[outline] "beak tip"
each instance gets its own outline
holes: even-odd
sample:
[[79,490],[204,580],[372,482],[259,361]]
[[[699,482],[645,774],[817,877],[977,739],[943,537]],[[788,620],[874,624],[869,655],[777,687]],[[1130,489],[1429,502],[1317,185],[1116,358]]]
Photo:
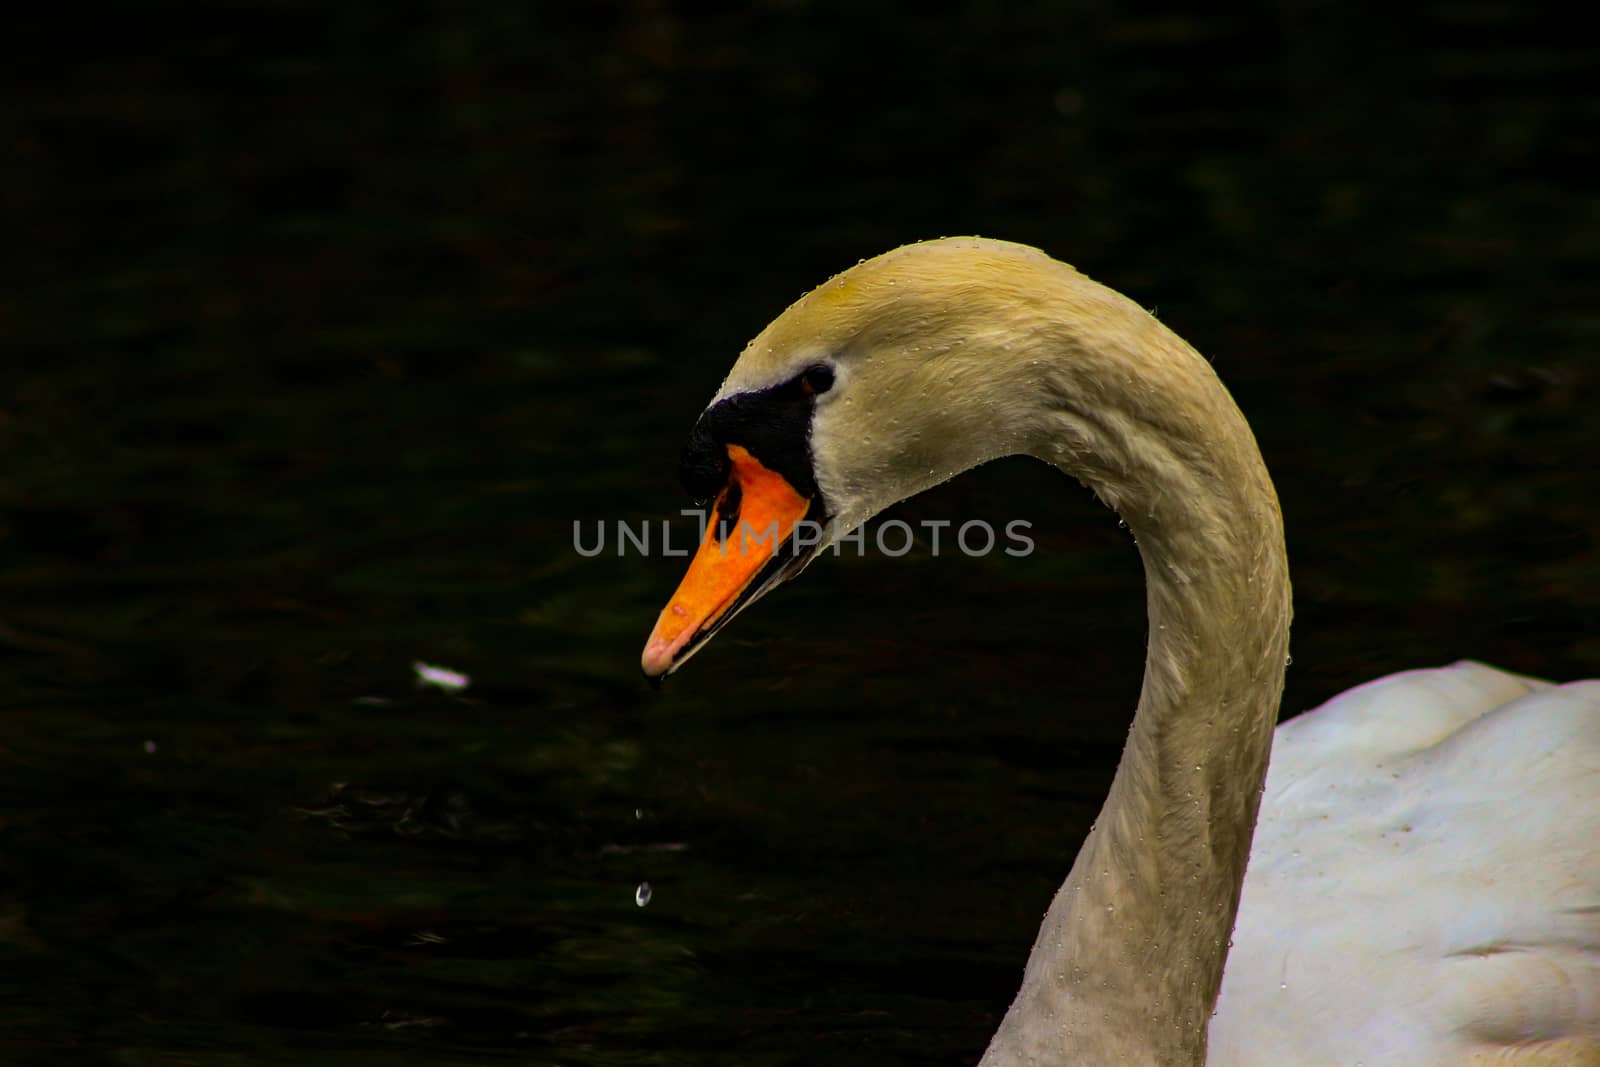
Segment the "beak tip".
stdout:
[[671,669],[673,661],[673,649],[668,642],[652,637],[645,647],[641,657],[641,668],[644,675],[652,684],[658,686]]

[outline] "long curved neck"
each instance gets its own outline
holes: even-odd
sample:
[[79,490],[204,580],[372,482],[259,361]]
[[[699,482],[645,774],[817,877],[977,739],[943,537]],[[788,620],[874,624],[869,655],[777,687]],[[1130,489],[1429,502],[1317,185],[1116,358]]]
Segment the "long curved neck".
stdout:
[[[1048,309],[1023,332],[1029,351],[1011,365],[1030,367],[1032,451],[1087,483],[1129,523],[1145,566],[1150,631],[1143,686],[1131,732],[1104,807],[1044,920],[1018,995],[983,1059],[982,1067],[1028,1064],[1203,1064],[1207,1024],[1219,990],[1265,776],[1287,654],[1290,596],[1279,508],[1258,449],[1241,414],[1206,362],[1156,320],[1119,295],[1084,280],[1068,309]],[[1026,383],[1013,377],[1005,386],[1013,394]]]

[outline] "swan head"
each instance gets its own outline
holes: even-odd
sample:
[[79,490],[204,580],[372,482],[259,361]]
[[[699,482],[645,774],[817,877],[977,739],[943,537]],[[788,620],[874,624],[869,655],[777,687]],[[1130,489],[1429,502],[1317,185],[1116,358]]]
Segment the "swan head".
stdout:
[[1004,242],[962,237],[911,245],[860,263],[802,297],[748,344],[692,432],[680,469],[687,491],[712,509],[702,543],[680,587],[663,610],[642,656],[643,671],[652,679],[673,672],[743,608],[801,571],[816,553],[881,510],[989,459],[1031,449],[1032,422],[1025,388],[1014,388],[1027,363],[1024,353],[995,357],[1058,318],[1041,307],[1041,298],[1081,275],[1033,248]]

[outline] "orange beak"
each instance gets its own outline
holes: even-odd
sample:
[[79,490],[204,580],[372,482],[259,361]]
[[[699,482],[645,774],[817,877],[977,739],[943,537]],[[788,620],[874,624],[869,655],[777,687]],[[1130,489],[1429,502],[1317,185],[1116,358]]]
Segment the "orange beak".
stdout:
[[809,552],[786,552],[797,523],[805,517],[813,501],[797,492],[784,477],[766,467],[740,445],[727,446],[731,467],[730,481],[715,503],[704,538],[681,584],[659,616],[640,661],[646,677],[658,679],[680,666],[738,611],[800,569],[809,557]]

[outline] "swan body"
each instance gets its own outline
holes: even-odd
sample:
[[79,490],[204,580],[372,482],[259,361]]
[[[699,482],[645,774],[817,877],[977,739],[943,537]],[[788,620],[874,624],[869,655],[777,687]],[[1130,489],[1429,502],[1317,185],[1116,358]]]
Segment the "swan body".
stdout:
[[1361,685],[1278,727],[1222,990],[1210,1028],[1210,1057],[1219,1064],[1363,1063],[1368,1065],[1593,1064],[1600,1055],[1600,847],[1596,805],[1600,800],[1600,680],[1552,686],[1473,662],[1394,675]]
[[857,265],[802,298],[748,345],[697,424],[683,462],[686,487],[715,506],[703,544],[647,643],[641,665],[654,678],[677,669],[739,611],[804,568],[820,547],[891,504],[999,455],[1031,454],[1082,480],[1125,519],[1144,559],[1150,627],[1144,681],[1127,744],[1101,813],[1046,913],[1017,994],[980,1066],[1095,1064],[1271,1065],[1600,1064],[1600,681],[1554,686],[1470,663],[1391,676],[1355,689],[1274,730],[1287,654],[1291,597],[1278,502],[1248,425],[1206,361],[1136,304],[1030,247],[966,237],[909,246]]

